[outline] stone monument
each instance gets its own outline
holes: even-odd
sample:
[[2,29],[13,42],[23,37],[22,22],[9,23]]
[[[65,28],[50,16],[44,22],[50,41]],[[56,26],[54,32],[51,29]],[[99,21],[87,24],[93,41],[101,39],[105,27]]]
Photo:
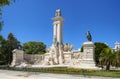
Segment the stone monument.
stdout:
[[[71,67],[76,68],[74,67],[81,68],[94,69],[98,69],[95,65],[94,59],[95,47],[93,42],[92,41],[92,37],[90,33],[90,31],[88,31],[86,36],[88,41],[83,43],[83,52],[81,52],[78,50],[73,50],[72,51],[73,47],[71,44],[67,43],[63,44],[62,32],[63,22],[64,24],[64,19],[61,15],[61,10],[59,9],[57,10],[56,11],[55,16],[56,17],[52,18],[53,24],[53,41],[52,45],[48,48],[46,49],[46,53],[40,56],[34,56],[37,58],[34,58],[29,55],[25,55],[25,53],[23,56],[23,52],[20,50],[15,49],[13,52],[13,61],[11,65],[11,66],[28,67],[28,66],[31,67]],[[30,60],[33,60],[34,62],[35,63],[30,63]],[[25,61],[26,61],[26,63],[22,62]]]
[[63,64],[63,49],[62,36],[62,28],[64,20],[61,16],[61,10],[59,9],[57,10],[56,11],[56,17],[52,18],[53,22],[54,30],[54,35],[53,39],[54,45],[55,46],[57,51],[56,54],[57,56],[56,57],[58,58],[58,62],[59,64]]
[[64,20],[61,15],[61,10],[59,9],[55,11],[57,12],[56,13],[54,18],[52,18],[53,22],[53,30],[54,28],[53,33],[53,42],[52,46],[48,49],[47,48],[47,53],[45,55],[45,64],[53,65],[62,64],[63,64],[64,60],[63,52],[63,48],[62,35],[62,28]]
[[11,67],[16,66],[22,64],[20,63],[24,61],[24,51],[16,49],[15,49],[11,52],[13,52],[13,60],[11,64]]
[[87,34],[87,39],[88,41],[83,43],[83,56],[81,57],[83,57],[81,61],[80,66],[82,68],[92,69],[96,69],[97,67],[95,65],[94,56],[95,50],[95,46],[93,42],[92,41],[92,37],[90,33],[90,31],[88,31]]

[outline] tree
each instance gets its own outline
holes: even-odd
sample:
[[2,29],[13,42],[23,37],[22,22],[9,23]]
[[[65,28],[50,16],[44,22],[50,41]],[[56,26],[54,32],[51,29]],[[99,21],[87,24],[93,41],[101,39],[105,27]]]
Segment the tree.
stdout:
[[116,56],[114,52],[111,52],[113,51],[109,48],[104,48],[100,54],[99,60],[101,65],[104,66],[106,66],[106,70],[110,70],[110,66],[112,65],[115,60]]
[[116,60],[117,60],[117,64],[116,67],[120,67],[120,49],[117,53]]
[[20,43],[14,36],[11,32],[10,34],[9,32],[7,42],[10,48],[11,47],[13,49],[19,49]]
[[0,23],[0,32],[1,32],[3,24],[2,20]]
[[[1,35],[1,34],[0,35],[0,64],[10,64],[10,63],[12,59],[12,52],[11,52],[13,49],[19,47],[17,45],[19,44],[20,46],[20,42],[18,41],[16,40],[18,39],[10,40],[5,40]],[[0,0],[0,33],[1,33],[1,32],[3,25],[4,21],[2,19],[2,10],[5,6],[9,6],[17,0]],[[13,43],[14,43],[14,44],[13,45]]]
[[99,60],[100,54],[104,48],[108,48],[108,47],[105,43],[97,42],[96,42],[94,43],[95,47],[95,56],[94,54],[95,58],[94,56],[95,60],[97,66],[99,64]]
[[80,50],[80,52],[83,52],[83,45]]
[[8,5],[9,5],[13,2],[15,2],[15,0],[0,0],[0,4],[2,7]]
[[12,3],[16,1],[17,0],[0,0],[0,15],[2,15],[2,9],[4,6],[8,6],[12,4]]
[[2,9],[4,6],[8,6],[12,4],[12,3],[16,1],[17,0],[0,0],[0,32],[1,32],[3,24],[2,17]]
[[120,51],[113,51],[115,56],[115,57],[112,63],[112,66],[119,67],[120,67]]
[[12,60],[12,55],[13,57],[12,52],[14,49],[19,49],[20,47],[20,42],[16,39],[12,33],[10,33],[8,34],[8,38],[6,41],[3,37],[3,36],[0,35],[0,65],[9,65],[10,64]]
[[6,51],[4,52],[7,52],[6,57],[7,55],[7,59],[6,59],[8,64],[10,64],[12,60],[12,55],[13,57],[12,52],[14,49],[19,49],[20,43],[14,36],[12,33],[9,33],[8,36],[8,38],[5,45],[6,47]]
[[5,64],[5,61],[6,55],[4,51],[5,50],[4,46],[6,41],[0,34],[0,65]]
[[45,53],[46,45],[42,42],[27,42],[23,44],[23,48],[25,51],[25,53],[30,54],[44,54]]

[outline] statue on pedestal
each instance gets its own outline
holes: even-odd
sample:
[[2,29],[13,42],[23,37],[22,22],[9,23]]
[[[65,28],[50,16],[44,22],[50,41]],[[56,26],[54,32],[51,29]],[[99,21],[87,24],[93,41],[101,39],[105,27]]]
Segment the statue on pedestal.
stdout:
[[86,36],[88,41],[92,41],[92,37],[90,33],[90,31],[87,32],[87,36]]

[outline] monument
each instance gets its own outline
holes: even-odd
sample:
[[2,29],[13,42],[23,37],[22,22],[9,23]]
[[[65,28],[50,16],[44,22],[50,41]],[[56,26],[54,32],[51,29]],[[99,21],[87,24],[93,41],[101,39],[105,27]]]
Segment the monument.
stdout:
[[59,9],[57,10],[56,11],[56,17],[52,18],[53,22],[54,29],[53,42],[53,43],[55,47],[57,52],[56,53],[57,64],[63,64],[63,49],[62,36],[62,28],[64,20],[61,16],[61,10]]
[[[94,69],[98,68],[95,65],[94,59],[94,55],[95,47],[93,42],[92,41],[92,37],[89,30],[87,33],[87,37],[88,41],[83,43],[83,52],[81,52],[78,50],[73,50],[72,51],[73,47],[71,44],[67,43],[64,44],[63,42],[62,33],[62,29],[64,21],[64,17],[63,19],[61,12],[62,13],[60,9],[57,10],[56,11],[55,16],[56,17],[52,18],[53,24],[53,41],[52,45],[48,48],[46,49],[46,53],[42,55],[38,56],[35,57],[37,58],[29,58],[32,56],[20,54],[24,56],[21,56],[21,61],[17,63],[19,63],[19,64],[14,63],[20,59],[16,58],[16,56],[13,56],[13,61],[12,66],[16,66],[21,64],[20,63],[23,60],[30,64],[29,62],[31,61],[35,61],[31,64],[31,67],[52,67],[50,66],[54,67],[59,66],[65,67],[63,66],[68,67],[74,67],[81,68]],[[17,53],[16,51],[15,53]]]
[[16,49],[15,49],[11,52],[13,52],[13,60],[11,64],[11,66],[16,66],[22,64],[20,63],[24,61],[24,56],[23,58],[24,54],[23,56],[24,52],[24,51]]
[[64,20],[61,15],[61,11],[59,8],[57,11],[56,9],[56,14],[54,15],[56,15],[53,19],[52,17],[53,23],[53,29],[54,27],[53,34],[53,43],[51,47],[47,49],[47,53],[45,55],[45,64],[50,64],[48,65],[52,64],[51,65],[63,64],[63,58],[64,60],[63,53],[63,49],[62,34],[62,28]]
[[92,69],[98,68],[95,66],[94,56],[95,50],[95,46],[93,42],[92,41],[92,37],[90,33],[90,31],[87,32],[87,36],[86,36],[88,41],[83,43],[83,57],[81,62],[81,66],[80,64],[81,68],[91,68],[89,69],[93,68]]

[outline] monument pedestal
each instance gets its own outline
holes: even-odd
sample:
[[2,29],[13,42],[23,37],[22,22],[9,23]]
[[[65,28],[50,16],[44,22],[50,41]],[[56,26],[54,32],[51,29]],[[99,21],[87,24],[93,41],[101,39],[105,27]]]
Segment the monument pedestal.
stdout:
[[11,52],[13,52],[13,59],[11,65],[11,67],[13,67],[21,64],[22,61],[23,63],[24,59],[24,51],[16,49],[15,49]]
[[82,60],[80,64],[80,68],[87,69],[97,69],[99,68],[95,66],[95,62],[92,60]]
[[97,69],[99,68],[95,66],[94,56],[95,46],[93,43],[94,42],[89,41],[88,42],[84,42],[83,45],[83,55],[82,59],[80,63],[80,67],[82,68],[89,69]]

